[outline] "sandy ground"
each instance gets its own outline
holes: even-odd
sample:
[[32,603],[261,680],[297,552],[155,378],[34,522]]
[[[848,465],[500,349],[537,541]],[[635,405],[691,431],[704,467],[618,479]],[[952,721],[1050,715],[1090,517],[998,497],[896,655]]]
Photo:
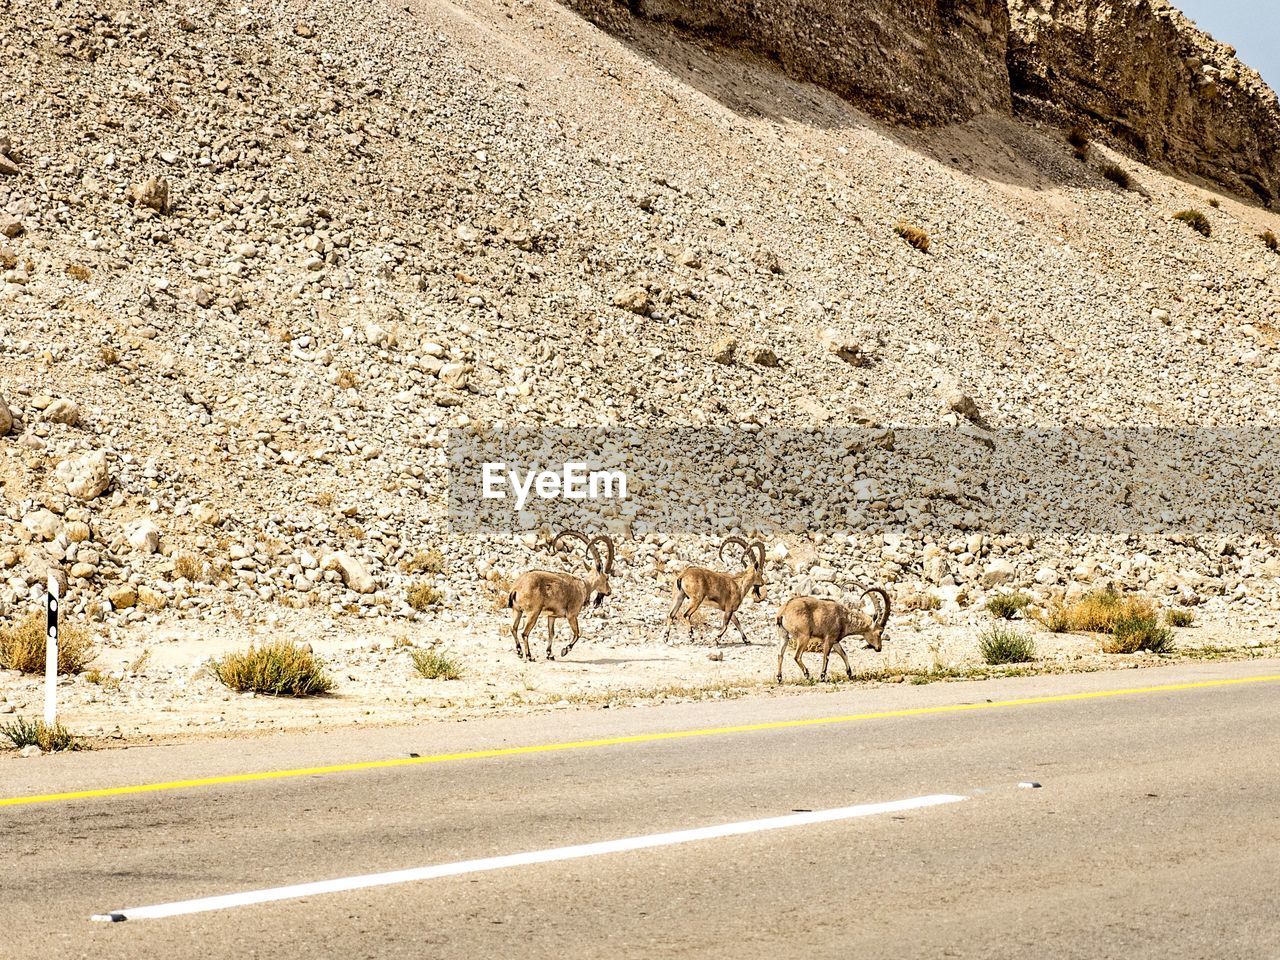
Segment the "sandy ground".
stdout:
[[[545,629],[539,626],[534,642],[535,664],[517,661],[504,619],[491,615],[479,630],[445,622],[398,627],[366,626],[359,620],[309,624],[290,621],[271,626],[177,622],[168,626],[126,632],[103,641],[93,665],[97,672],[59,681],[59,719],[72,731],[98,745],[320,727],[401,724],[560,709],[621,707],[632,703],[731,697],[770,689],[783,696],[808,689],[789,654],[784,663],[785,684],[779,689],[774,680],[777,647],[768,609],[754,608],[743,619],[752,643],[714,646],[707,625],[693,644],[682,630],[664,644],[660,624],[630,624],[604,616],[583,624],[584,638],[566,660],[545,661]],[[988,668],[978,654],[977,637],[992,621],[978,611],[943,613],[920,611],[895,616],[881,654],[865,647],[849,650],[857,681],[866,684],[921,682],[1029,672],[1072,672],[1169,663],[1169,657],[1104,655],[1095,636],[1049,634],[1019,620],[1011,625],[1035,635],[1038,657],[1032,665]],[[331,672],[335,688],[325,696],[297,699],[234,693],[222,686],[209,669],[210,661],[249,644],[284,637],[310,643]],[[1176,631],[1181,657],[1258,657],[1278,649],[1275,629],[1240,630],[1208,622]],[[0,672],[0,709],[15,715],[39,715],[43,701],[42,678]],[[457,680],[427,680],[415,672],[410,653],[418,648],[433,648],[452,658],[462,670]],[[843,682],[844,670],[833,655],[831,677]],[[809,655],[810,670],[817,676],[820,656]],[[557,653],[566,636],[562,626],[557,635]]]

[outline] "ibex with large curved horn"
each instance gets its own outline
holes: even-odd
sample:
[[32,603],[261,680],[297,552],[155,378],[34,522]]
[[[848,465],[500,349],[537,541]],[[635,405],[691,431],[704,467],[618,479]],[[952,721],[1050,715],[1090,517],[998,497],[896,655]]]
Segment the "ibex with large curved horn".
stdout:
[[807,680],[811,676],[801,657],[806,653],[821,652],[823,656],[820,680],[826,681],[830,652],[835,649],[844,662],[848,677],[852,680],[853,674],[842,640],[850,636],[861,636],[871,648],[878,652],[882,649],[883,633],[890,614],[890,602],[887,592],[877,587],[863,589],[856,602],[860,607],[864,598],[870,596],[875,611],[870,617],[862,609],[852,609],[836,601],[805,596],[796,597],[788,601],[780,610],[776,621],[781,640],[778,655],[777,681],[782,682],[783,658],[789,646],[795,649],[795,660]]
[[[615,548],[607,534],[591,539],[577,530],[567,530],[557,534],[551,544],[551,551],[555,551],[562,539],[569,537],[581,539],[586,546],[593,564],[593,572],[587,577],[542,570],[528,571],[518,578],[509,593],[507,606],[515,611],[511,632],[518,656],[533,662],[529,637],[542,614],[547,616],[548,638],[546,654],[548,660],[554,660],[553,649],[555,622],[557,618],[567,618],[573,638],[561,651],[560,657],[566,657],[580,639],[578,615],[594,593],[594,605],[598,607],[610,591],[608,577],[613,571]],[[597,548],[598,543],[606,547],[607,560],[603,561]],[[522,635],[519,631],[522,618],[527,615],[529,619]]]
[[695,566],[686,567],[676,578],[674,588],[674,605],[669,615],[664,641],[669,639],[671,629],[686,599],[692,601],[684,617],[689,624],[690,640],[694,639],[693,615],[704,602],[720,609],[724,615],[724,624],[715,639],[717,644],[731,623],[738,628],[744,643],[749,642],[737,616],[737,611],[749,592],[758,601],[763,601],[765,552],[764,544],[757,540],[750,544],[737,536],[726,539],[721,545],[719,555],[722,560],[725,547],[735,545],[742,547],[747,564],[743,571],[737,574],[729,574]]

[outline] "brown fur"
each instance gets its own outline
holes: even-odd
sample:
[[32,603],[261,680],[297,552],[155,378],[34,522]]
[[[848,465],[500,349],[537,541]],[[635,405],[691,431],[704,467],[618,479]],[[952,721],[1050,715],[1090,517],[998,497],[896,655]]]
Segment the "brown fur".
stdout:
[[826,681],[830,653],[834,649],[844,662],[848,677],[852,679],[852,669],[842,641],[847,636],[861,636],[871,648],[879,652],[882,648],[883,632],[890,613],[888,594],[876,587],[863,592],[863,596],[870,594],[883,596],[883,607],[878,607],[876,617],[869,616],[861,610],[849,608],[835,601],[804,596],[793,598],[782,607],[776,621],[781,638],[781,644],[778,652],[777,681],[782,682],[783,658],[789,646],[795,650],[795,660],[807,680],[811,677],[802,659],[803,654],[821,652],[823,656],[820,680]]
[[[511,629],[518,657],[533,661],[530,643],[530,636],[540,617],[546,615],[548,632],[546,655],[548,660],[554,660],[553,648],[555,621],[559,618],[567,619],[572,633],[572,640],[561,649],[560,657],[567,656],[581,637],[577,617],[594,593],[597,606],[610,594],[608,576],[612,572],[614,551],[612,541],[604,536],[591,540],[576,531],[564,531],[553,540],[552,549],[565,536],[581,538],[587,545],[593,561],[594,571],[585,577],[544,570],[527,571],[516,580],[508,596],[507,606],[515,611]],[[608,562],[602,562],[596,544],[604,542],[608,551]],[[529,619],[524,631],[520,631],[521,620],[527,615]]]
[[724,624],[714,640],[718,643],[731,622],[739,631],[744,643],[749,643],[736,613],[749,593],[753,593],[758,601],[764,597],[764,545],[758,541],[749,545],[740,538],[731,537],[721,545],[720,554],[730,543],[744,547],[747,563],[746,569],[734,575],[695,566],[687,567],[676,577],[673,594],[674,603],[668,618],[668,625],[664,640],[669,639],[671,628],[677,618],[686,599],[692,601],[684,616],[689,625],[690,641],[694,639],[693,615],[704,603],[719,609],[724,613]]

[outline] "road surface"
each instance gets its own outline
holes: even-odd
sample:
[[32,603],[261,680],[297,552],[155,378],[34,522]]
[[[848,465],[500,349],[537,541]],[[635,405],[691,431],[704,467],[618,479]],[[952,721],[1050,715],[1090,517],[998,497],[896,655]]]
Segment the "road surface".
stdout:
[[[0,762],[0,889],[5,897],[0,957],[7,958],[484,957],[820,957],[1251,958],[1280,956],[1280,661],[1256,661],[1098,674],[880,688],[622,710],[553,713],[524,718],[154,747]],[[359,877],[441,866],[358,889]],[[293,896],[279,888],[318,881],[338,890]],[[225,896],[213,910],[188,901]]]

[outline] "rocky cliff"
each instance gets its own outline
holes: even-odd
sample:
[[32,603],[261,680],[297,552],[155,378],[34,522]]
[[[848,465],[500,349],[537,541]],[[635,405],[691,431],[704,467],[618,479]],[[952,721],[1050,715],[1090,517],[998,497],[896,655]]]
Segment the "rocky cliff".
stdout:
[[832,89],[878,116],[900,122],[937,123],[965,119],[985,111],[1011,108],[1006,58],[1009,18],[1005,0],[916,0],[906,3],[886,3],[881,0],[850,0],[834,5],[821,0],[633,0],[568,0],[568,5],[606,26],[617,25],[627,9],[635,16],[695,31],[724,44],[749,50],[776,60],[791,74]]
[[1257,74],[1163,0],[911,0],[903,3],[857,0],[836,4],[813,0],[568,0],[568,5],[601,24],[625,33],[629,17],[652,21],[699,34],[719,44],[768,56],[793,76],[830,88],[880,118],[911,125],[962,122],[982,112],[1019,110],[1066,125],[1081,123],[1119,138],[1139,156],[1176,173],[1196,175],[1273,206],[1280,197],[1280,115],[1275,94]]
[[1150,160],[1180,172],[1193,173],[1273,205],[1280,195],[1280,113],[1275,94],[1256,72],[1236,59],[1233,49],[1213,40],[1164,0],[1008,0],[1012,21],[1008,63],[1017,104],[1072,120],[1084,119],[1104,126]]

